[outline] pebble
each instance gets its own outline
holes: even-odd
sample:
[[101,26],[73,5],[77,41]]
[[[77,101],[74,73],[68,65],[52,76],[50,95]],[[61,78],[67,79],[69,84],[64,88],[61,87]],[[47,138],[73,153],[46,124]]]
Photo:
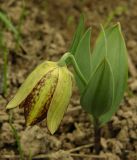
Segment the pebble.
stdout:
[[137,135],[135,131],[131,130],[130,129],[129,136],[133,139],[137,139]]
[[137,42],[134,40],[129,40],[127,44],[127,46],[131,49],[137,46]]
[[117,139],[122,142],[128,142],[129,140],[128,135],[129,137],[128,132],[128,128],[127,127],[123,127],[120,131],[117,136]]

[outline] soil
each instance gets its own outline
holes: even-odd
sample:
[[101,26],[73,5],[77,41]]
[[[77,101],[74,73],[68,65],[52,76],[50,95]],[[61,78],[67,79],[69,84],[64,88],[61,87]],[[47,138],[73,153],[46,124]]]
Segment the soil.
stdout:
[[[16,129],[20,139],[21,148],[26,160],[32,159],[57,160],[89,160],[93,159],[104,160],[137,160],[137,1],[135,0],[99,0],[68,0],[70,1],[60,0],[56,1],[50,0],[36,0],[26,1],[25,4],[22,21],[20,21],[20,15],[22,14],[23,0],[0,0],[0,10],[6,13],[16,27],[20,24],[22,41],[22,49],[20,49],[16,46],[16,42],[11,31],[5,29],[4,25],[0,22],[0,28],[4,34],[5,43],[9,51],[8,62],[8,90],[6,95],[4,96],[0,93],[0,160],[12,160],[19,159],[19,152],[17,140],[9,122],[9,114],[12,114],[12,124]],[[127,44],[129,59],[129,73],[128,88],[118,110],[109,123],[102,127],[101,136],[101,149],[99,154],[95,156],[93,138],[94,137],[93,124],[90,117],[81,108],[79,102],[79,95],[77,89],[74,84],[73,94],[68,109],[57,132],[53,135],[50,134],[46,126],[46,121],[32,127],[26,127],[22,109],[16,108],[10,112],[5,110],[5,107],[7,103],[14,95],[21,84],[32,70],[45,59],[54,61],[58,60],[61,56],[68,48],[79,19],[81,12],[85,14],[87,27],[91,25],[93,29],[92,34],[92,43],[94,43],[100,29],[100,24],[103,24],[108,21],[111,16],[115,12],[112,23],[119,21],[121,24],[123,33]],[[3,63],[2,51],[0,53],[0,69]],[[2,82],[2,73],[0,70],[0,79]]]

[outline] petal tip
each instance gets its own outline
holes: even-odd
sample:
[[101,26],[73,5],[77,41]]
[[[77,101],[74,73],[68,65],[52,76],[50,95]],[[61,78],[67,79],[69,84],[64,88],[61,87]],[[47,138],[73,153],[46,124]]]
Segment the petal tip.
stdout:
[[48,129],[52,135],[56,132],[57,128],[54,124],[51,124],[47,123]]
[[51,129],[48,128],[51,134],[53,135],[56,131],[57,130]]
[[6,107],[7,110],[12,109],[18,107],[13,105],[11,105],[13,104],[9,102]]

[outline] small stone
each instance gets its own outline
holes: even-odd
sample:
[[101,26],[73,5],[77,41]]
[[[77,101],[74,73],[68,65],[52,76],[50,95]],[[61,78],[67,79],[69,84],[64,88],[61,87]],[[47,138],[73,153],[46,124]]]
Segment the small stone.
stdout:
[[136,126],[137,124],[137,116],[133,116],[132,119],[133,122]]
[[128,129],[132,129],[134,126],[134,124],[132,120],[131,119],[127,119],[127,123]]
[[122,127],[123,126],[126,126],[127,124],[127,120],[125,119],[124,118],[121,122]]
[[129,136],[133,139],[137,139],[137,135],[135,131],[131,130],[130,129]]
[[4,122],[6,123],[3,123],[1,130],[0,141],[1,141],[6,144],[11,144],[15,142],[15,141],[11,128],[12,127],[8,124],[10,123]]
[[124,113],[123,116],[124,118],[128,118],[132,117],[133,114],[132,111],[128,111]]
[[102,148],[106,150],[107,148],[107,144],[106,140],[107,139],[101,138],[101,146],[104,147]]
[[118,116],[123,116],[123,112],[120,108],[117,113]]
[[61,34],[60,33],[56,33],[55,36],[55,42],[60,46],[64,46],[65,44],[65,42]]
[[123,145],[121,142],[115,139],[109,139],[107,142],[108,149],[112,150],[112,153],[121,154],[122,153]]
[[117,136],[118,137],[116,138],[122,142],[128,142],[129,140],[128,135],[129,137],[128,133],[128,129],[129,128],[125,127],[121,129]]
[[137,91],[137,79],[136,81],[132,81],[134,82],[130,84],[130,87],[132,91]]
[[127,44],[128,47],[132,49],[133,48],[137,46],[137,42],[134,40],[129,40]]
[[4,121],[8,121],[9,117],[5,112],[0,111],[0,123],[3,123]]
[[107,158],[107,160],[120,160],[120,159],[117,155],[110,153],[106,153],[105,155]]
[[137,153],[135,151],[131,151],[131,153],[130,151],[127,158],[130,160],[137,160]]

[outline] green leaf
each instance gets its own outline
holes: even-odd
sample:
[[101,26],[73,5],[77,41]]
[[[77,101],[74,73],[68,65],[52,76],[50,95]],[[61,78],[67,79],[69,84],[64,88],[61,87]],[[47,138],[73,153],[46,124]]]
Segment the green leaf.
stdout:
[[110,110],[100,118],[100,120],[102,124],[105,123],[110,120],[112,116],[117,110],[122,98],[123,98],[124,92],[126,87],[128,74],[127,55],[126,56],[127,52],[125,44],[121,31],[120,24],[115,25],[115,26],[105,29],[105,33],[106,39],[105,39],[103,30],[100,34],[95,46],[91,59],[92,68],[92,72],[94,72],[94,68],[96,68],[98,64],[99,63],[100,63],[106,54],[106,46],[107,48],[107,57],[110,63],[112,70],[114,78],[114,100],[113,105],[112,105]]
[[2,21],[7,28],[14,33],[15,39],[18,40],[20,39],[20,37],[19,33],[15,27],[7,16],[7,15],[2,12],[0,12],[0,21]]
[[[90,44],[91,28],[89,28],[85,33],[80,41],[75,54],[74,56],[80,70],[86,80],[88,81],[90,77],[91,73],[91,57]],[[83,84],[77,75],[76,74],[76,78],[77,84],[79,88],[81,93],[82,93],[85,87],[84,88]]]
[[99,35],[99,36],[96,41],[95,45],[93,49],[93,51],[91,55],[91,73],[93,73],[98,65],[99,64],[101,63],[105,56],[107,56],[108,53],[107,52],[108,50],[106,35],[104,31],[103,27],[100,28],[102,29],[100,34]]
[[44,62],[35,68],[34,70],[27,78],[21,86],[14,97],[8,104],[6,108],[9,109],[15,108],[16,107],[22,103],[20,102],[24,102],[23,101],[29,94],[41,78],[50,70],[52,70],[52,69],[57,67],[57,64],[54,62],[44,61]]
[[84,17],[85,16],[81,15],[78,26],[74,35],[72,43],[70,47],[69,52],[70,52],[74,55],[78,46],[79,42],[81,39],[84,32],[84,27],[85,29],[84,24]]
[[104,58],[95,71],[92,75],[83,95],[81,99],[81,103],[83,107],[88,113],[92,114],[94,118],[98,119],[98,118],[109,110],[113,102],[114,88],[114,81],[112,71],[109,63],[107,59],[105,58]]
[[114,102],[112,106],[110,111],[101,117],[100,121],[102,121],[102,123],[105,123],[110,120],[112,116],[117,110],[122,99],[123,98],[125,89],[126,89],[128,76],[128,67],[127,52],[125,42],[121,32],[121,28],[119,23],[115,28],[109,31],[108,29],[106,32],[108,44],[108,50],[109,50],[111,54],[109,57],[109,58],[112,68],[114,76],[115,89],[114,96]]

